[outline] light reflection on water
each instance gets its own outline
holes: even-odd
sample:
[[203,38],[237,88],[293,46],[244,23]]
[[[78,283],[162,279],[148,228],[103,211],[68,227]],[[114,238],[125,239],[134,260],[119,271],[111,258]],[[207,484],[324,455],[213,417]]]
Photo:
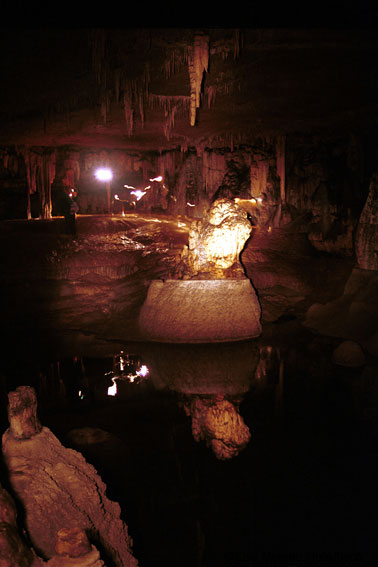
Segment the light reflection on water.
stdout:
[[[205,345],[179,345],[130,343],[106,357],[74,357],[39,364],[36,378],[19,371],[16,384],[7,383],[7,389],[29,382],[37,388],[42,421],[66,444],[80,451],[93,463],[107,485],[111,498],[119,501],[134,541],[134,553],[141,565],[158,567],[162,564],[205,567],[234,565],[240,559],[250,566],[270,554],[279,566],[286,567],[297,552],[306,561],[316,552],[326,559],[339,550],[344,563],[353,555],[362,566],[365,552],[372,557],[376,550],[375,516],[376,457],[378,381],[375,368],[345,369],[331,364],[331,346],[319,338],[308,344],[291,342],[281,347],[259,341]],[[115,375],[120,376],[121,351],[125,362],[123,379],[117,379],[117,396],[107,396]],[[150,372],[143,379],[130,381],[129,376],[145,365]],[[231,434],[220,427],[231,423]]]
[[279,393],[283,370],[279,349],[267,346],[259,347],[252,341],[230,343],[193,345],[145,343],[127,347],[110,357],[97,359],[75,357],[52,363],[40,370],[37,391],[41,407],[47,409],[55,404],[65,407],[100,403],[111,404],[127,400],[136,395],[147,395],[152,391],[170,391],[176,395],[178,405],[191,419],[191,427],[194,440],[198,442],[204,441],[218,459],[224,460],[237,456],[250,442],[252,435],[240,412],[240,404],[254,382],[261,387],[274,387]]

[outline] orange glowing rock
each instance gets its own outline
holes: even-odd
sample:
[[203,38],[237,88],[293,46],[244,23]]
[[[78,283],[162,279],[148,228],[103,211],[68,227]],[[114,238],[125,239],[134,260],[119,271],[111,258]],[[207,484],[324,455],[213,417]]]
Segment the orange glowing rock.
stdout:
[[249,443],[251,436],[249,429],[233,404],[229,400],[216,398],[210,399],[195,397],[187,409],[192,418],[192,431],[194,439],[197,441],[205,440],[207,444],[211,447],[216,457],[221,460],[229,459],[238,455],[246,446]]

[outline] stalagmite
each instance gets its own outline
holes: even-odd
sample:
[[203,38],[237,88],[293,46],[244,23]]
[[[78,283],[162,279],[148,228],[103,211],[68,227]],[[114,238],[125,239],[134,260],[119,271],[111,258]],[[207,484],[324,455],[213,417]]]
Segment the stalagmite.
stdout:
[[85,531],[79,528],[62,528],[57,534],[57,539],[55,547],[56,555],[47,562],[47,567],[105,567],[103,562],[100,558],[99,552],[89,541]]
[[3,455],[12,489],[25,512],[25,525],[30,541],[37,553],[47,559],[51,559],[56,553],[56,534],[63,529],[79,528],[86,531],[91,541],[105,552],[115,567],[136,567],[137,563],[131,552],[132,541],[128,535],[127,527],[120,518],[121,511],[118,504],[109,500],[106,495],[106,487],[92,465],[86,462],[81,454],[73,450],[65,448],[47,427],[41,427],[36,417],[36,398],[34,389],[28,386],[24,386],[9,394],[9,416],[10,426],[3,435],[2,440]]
[[37,416],[37,399],[34,389],[27,386],[20,386],[14,391],[9,393],[8,398],[9,402],[8,409],[8,413],[10,429],[13,437],[17,439],[28,439],[41,432],[42,427]]

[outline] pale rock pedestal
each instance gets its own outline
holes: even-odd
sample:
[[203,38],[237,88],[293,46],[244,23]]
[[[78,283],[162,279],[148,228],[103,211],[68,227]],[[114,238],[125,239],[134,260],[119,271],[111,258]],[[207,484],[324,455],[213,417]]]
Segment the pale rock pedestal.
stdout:
[[153,280],[150,285],[146,299],[141,309],[139,317],[139,327],[143,340],[172,343],[202,343],[227,342],[251,339],[261,335],[261,307],[253,286],[248,279],[215,279],[211,280]]

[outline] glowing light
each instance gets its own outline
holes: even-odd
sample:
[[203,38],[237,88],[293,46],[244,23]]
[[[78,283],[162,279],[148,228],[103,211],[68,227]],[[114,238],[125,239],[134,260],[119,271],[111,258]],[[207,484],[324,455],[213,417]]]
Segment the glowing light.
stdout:
[[117,195],[118,194],[114,195],[114,198],[117,200],[119,200],[119,196]]
[[130,195],[135,195],[137,197],[137,201],[139,201],[146,193],[146,191],[137,190],[135,191],[131,191]]
[[149,180],[149,181],[154,182],[154,181],[159,182],[160,182],[164,179],[163,178],[162,176],[158,176],[158,177],[150,179]]
[[115,380],[113,377],[112,382],[113,380],[113,385],[109,387],[108,386],[107,395],[109,396],[113,396],[117,395],[117,385]]
[[257,201],[260,203],[264,200],[260,197],[256,199],[258,200]]
[[195,207],[195,204],[194,204],[187,202],[186,204],[191,207]]
[[130,186],[126,184],[125,183],[124,187],[130,189],[134,189],[135,191],[136,188],[132,186]]
[[95,172],[95,176],[96,176],[98,180],[103,181],[109,181],[112,179],[113,175],[111,170],[106,168],[100,168]]
[[147,366],[143,364],[137,372],[138,375],[141,376],[145,377],[146,376],[149,374],[149,370]]
[[256,203],[257,202],[255,198],[253,198],[249,200],[253,203]]
[[268,228],[268,229],[269,234],[272,230],[272,228],[270,225]]

